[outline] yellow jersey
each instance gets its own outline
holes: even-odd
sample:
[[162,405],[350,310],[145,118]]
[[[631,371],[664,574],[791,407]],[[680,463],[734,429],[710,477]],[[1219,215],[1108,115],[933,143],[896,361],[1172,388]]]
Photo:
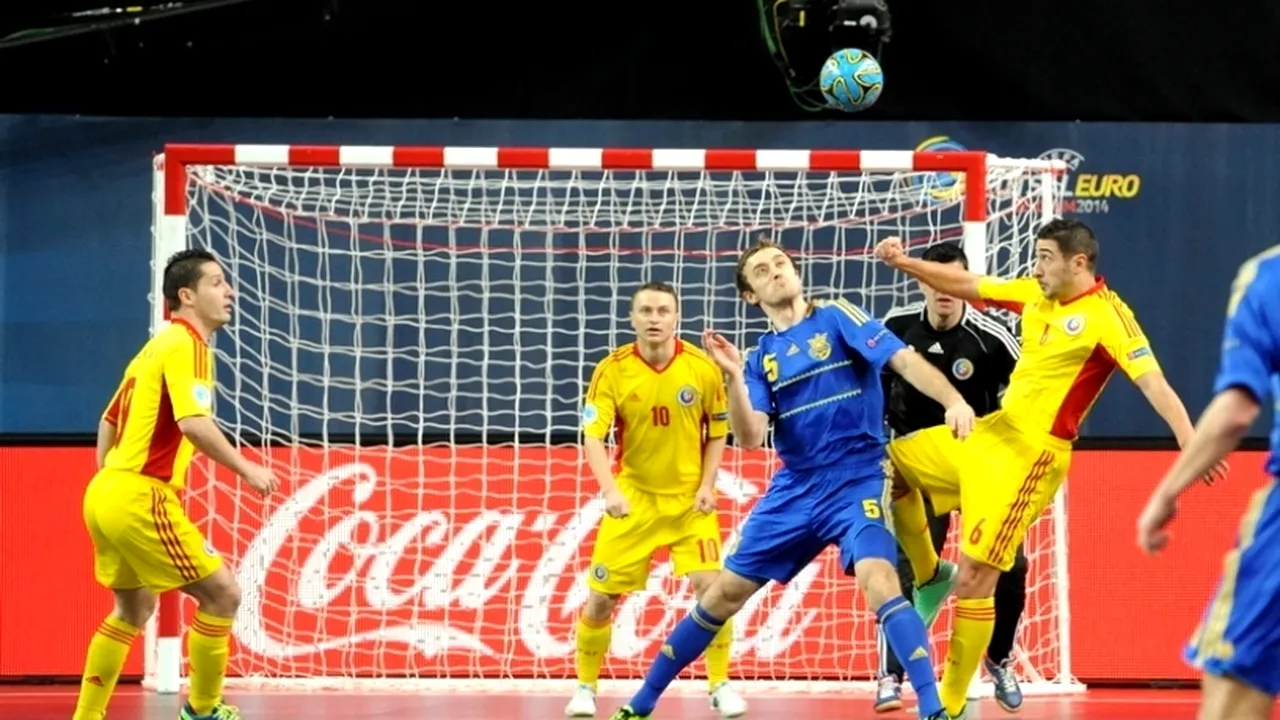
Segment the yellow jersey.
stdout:
[[685,494],[695,492],[701,483],[704,451],[707,440],[726,436],[728,429],[728,404],[722,373],[709,356],[696,347],[677,338],[674,356],[664,368],[653,368],[643,358],[635,343],[615,350],[595,366],[583,407],[583,432],[589,437],[605,440],[614,429],[618,466],[617,481],[647,492],[659,494]]
[[1098,277],[1092,288],[1066,301],[1048,300],[1034,277],[1005,280],[985,276],[979,280],[978,293],[985,302],[1022,314],[1022,354],[1015,366],[1001,404],[1005,414],[1014,426],[1033,432],[1042,432],[1067,441],[1075,441],[1082,423],[1117,367],[1133,380],[1160,368],[1149,342],[1128,305]]
[[211,415],[213,386],[213,355],[205,340],[195,328],[180,319],[174,319],[171,324],[151,338],[127,366],[123,379],[102,417],[116,428],[115,442],[106,455],[103,468],[132,472],[164,482],[177,489],[184,487],[186,472],[195,450],[178,425],[178,421],[187,417]]

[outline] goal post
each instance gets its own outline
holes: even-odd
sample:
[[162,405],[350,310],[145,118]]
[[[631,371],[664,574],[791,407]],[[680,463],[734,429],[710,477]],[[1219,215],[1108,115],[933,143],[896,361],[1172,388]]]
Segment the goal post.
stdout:
[[[874,242],[898,234],[913,251],[944,240],[961,242],[973,270],[1008,277],[1030,270],[1036,228],[1061,211],[1063,163],[962,151],[409,147],[174,144],[155,158],[152,331],[167,323],[160,282],[167,257],[192,245],[211,249],[223,264],[238,295],[232,322],[215,336],[217,419],[242,450],[273,468],[283,488],[266,502],[241,491],[236,479],[204,458],[194,462],[185,507],[235,573],[244,593],[231,653],[229,683],[345,687],[570,688],[573,675],[572,629],[582,602],[593,530],[604,509],[578,455],[580,398],[594,363],[629,338],[625,302],[645,280],[671,281],[680,295],[680,336],[689,339],[711,326],[746,347],[768,327],[764,317],[739,301],[732,285],[736,256],[761,234],[773,235],[796,256],[810,296],[847,296],[878,314],[922,299],[915,283],[873,259]],[[782,691],[845,691],[870,687],[875,671],[875,621],[829,550],[788,585],[759,592],[736,620],[732,677]],[[1015,666],[1028,694],[1083,690],[1071,671],[1065,503],[1061,494],[1027,536],[1027,607],[1015,646]],[[660,641],[694,600],[690,587],[659,557],[646,590],[623,599],[601,682],[635,685]],[[159,692],[177,692],[186,667],[181,638],[193,609],[190,601],[170,592],[146,632],[145,684]],[[729,449],[718,479],[721,520],[730,543],[776,466],[771,452]],[[950,612],[934,628],[935,653],[946,646]]]

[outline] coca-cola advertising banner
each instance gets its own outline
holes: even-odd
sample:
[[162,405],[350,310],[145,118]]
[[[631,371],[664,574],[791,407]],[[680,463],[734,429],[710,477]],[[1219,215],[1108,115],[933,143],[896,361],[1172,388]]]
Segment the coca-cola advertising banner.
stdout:
[[[285,480],[280,493],[264,502],[238,490],[232,477],[195,475],[186,499],[190,513],[234,569],[245,594],[236,629],[231,671],[238,674],[480,678],[570,678],[573,671],[573,627],[586,593],[584,579],[601,507],[574,447],[436,447],[271,450],[267,457]],[[1236,453],[1230,478],[1218,487],[1193,489],[1182,505],[1171,550],[1158,559],[1145,558],[1134,547],[1134,521],[1150,489],[1174,456],[1167,452],[1078,451],[1068,485],[1063,533],[1048,513],[1028,536],[1028,606],[1017,643],[1024,670],[1050,679],[1059,672],[1068,636],[1072,674],[1084,680],[1192,679],[1178,653],[1211,592],[1248,494],[1264,482],[1261,453]],[[0,676],[74,676],[80,672],[85,644],[112,601],[93,581],[91,552],[81,519],[81,495],[95,464],[91,448],[2,448],[0,460]],[[737,618],[733,674],[748,679],[866,679],[874,670],[874,619],[830,552],[785,587],[773,586],[753,599]],[[659,557],[647,590],[621,601],[606,676],[635,678],[694,597],[686,583],[672,578],[664,557]],[[730,452],[719,481],[721,519],[729,540],[766,486],[774,462],[765,453]],[[141,674],[141,651],[134,650],[127,673]]]

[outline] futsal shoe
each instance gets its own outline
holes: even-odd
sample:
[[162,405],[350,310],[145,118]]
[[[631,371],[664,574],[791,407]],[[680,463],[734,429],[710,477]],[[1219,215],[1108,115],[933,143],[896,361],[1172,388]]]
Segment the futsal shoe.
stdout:
[[893,712],[903,707],[901,684],[894,675],[887,675],[879,679],[873,710],[877,713]]
[[237,707],[220,702],[206,715],[202,715],[196,714],[189,703],[183,705],[180,712],[180,720],[244,720]]
[[639,715],[628,706],[623,706],[610,717],[610,720],[646,720],[651,716],[647,715]]
[[579,684],[565,709],[565,714],[570,717],[594,717],[597,709],[595,690],[588,684]]
[[1007,712],[1017,713],[1023,703],[1023,695],[1013,669],[1006,664],[997,664],[984,657],[984,667],[993,680],[994,688],[994,696],[998,705]]
[[723,718],[736,718],[746,714],[748,706],[744,698],[726,681],[718,684],[710,696],[711,705],[712,709],[717,710]]
[[913,590],[913,604],[916,610],[921,617],[927,629],[931,628],[954,589],[958,569],[956,565],[950,562],[940,560],[934,578],[923,586],[917,587]]

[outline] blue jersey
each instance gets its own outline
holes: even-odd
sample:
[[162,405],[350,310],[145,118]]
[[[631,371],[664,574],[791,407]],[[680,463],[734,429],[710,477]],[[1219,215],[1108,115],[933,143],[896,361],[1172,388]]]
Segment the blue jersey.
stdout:
[[[1234,678],[1271,696],[1280,695],[1280,613],[1275,612],[1280,599],[1280,494],[1275,478],[1255,492],[1240,521],[1236,544],[1224,557],[1221,582],[1184,653],[1190,664],[1216,676]],[[1216,394],[1235,387],[1250,393],[1260,404],[1280,398],[1280,245],[1244,263],[1232,288],[1221,354],[1221,363],[1214,389]],[[1280,413],[1275,413],[1266,468],[1273,478],[1280,475]]]
[[886,362],[906,345],[866,311],[844,300],[814,302],[805,319],[783,331],[766,333],[747,359],[744,376],[753,409],[769,414],[774,426],[774,448],[786,468],[793,473],[858,465],[881,461],[884,444],[884,398],[880,374]]
[[[1215,395],[1232,387],[1246,390],[1261,404],[1280,401],[1280,245],[1248,261],[1242,266],[1233,285],[1221,352],[1220,368],[1213,387]],[[1270,439],[1270,454],[1265,469],[1272,477],[1280,476],[1280,412],[1274,412]]]

